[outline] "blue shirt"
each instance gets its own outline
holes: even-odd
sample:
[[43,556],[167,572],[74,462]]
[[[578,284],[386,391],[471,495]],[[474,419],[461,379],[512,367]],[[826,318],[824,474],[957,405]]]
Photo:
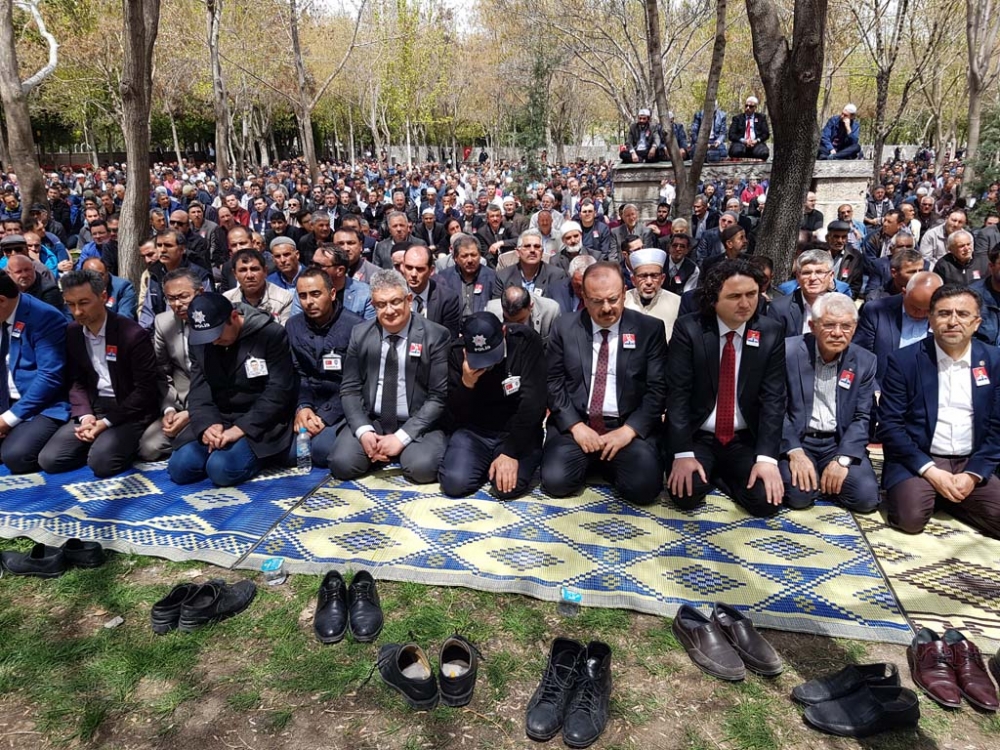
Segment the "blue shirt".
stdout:
[[909,316],[904,309],[902,313],[902,327],[900,337],[900,349],[921,341],[927,337],[929,326],[927,319],[915,319]]

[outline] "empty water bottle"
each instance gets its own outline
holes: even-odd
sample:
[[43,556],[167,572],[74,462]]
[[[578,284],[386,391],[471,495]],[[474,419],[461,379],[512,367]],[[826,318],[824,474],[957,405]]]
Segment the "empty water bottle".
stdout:
[[558,614],[563,617],[570,618],[576,617],[579,613],[579,605],[582,600],[582,594],[563,585],[560,590],[560,600],[557,609]]
[[299,430],[296,440],[296,451],[297,469],[303,473],[308,473],[312,470],[310,436],[306,428],[302,426]]

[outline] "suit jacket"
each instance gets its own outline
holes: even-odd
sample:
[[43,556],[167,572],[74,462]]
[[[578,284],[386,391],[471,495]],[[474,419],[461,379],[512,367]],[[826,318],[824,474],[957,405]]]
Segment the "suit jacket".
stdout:
[[1000,226],[995,225],[990,227],[980,229],[974,232],[974,253],[977,255],[987,255],[990,249],[1000,244]]
[[453,338],[457,338],[460,332],[461,318],[461,304],[458,294],[449,286],[445,284],[439,284],[437,280],[431,277],[427,291],[427,302],[423,314],[427,319],[448,329]]
[[[372,261],[375,266],[384,269],[393,269],[392,258],[392,248],[396,243],[390,236],[377,243],[372,254]],[[411,234],[405,241],[412,245],[428,245],[425,241]]]
[[371,290],[369,284],[347,276],[346,280],[343,299],[343,308],[367,320],[373,319],[376,314],[371,302]]
[[168,407],[179,411],[186,410],[190,388],[190,364],[185,339],[187,334],[181,327],[181,320],[170,310],[157,315],[154,321],[154,331],[153,342],[158,372],[159,384],[167,386],[161,402],[161,412],[165,412]]
[[[695,435],[716,407],[722,343],[719,334],[717,317],[694,314],[680,317],[675,323],[667,361],[667,380],[670,384],[667,400],[667,427],[671,454],[691,452]],[[785,377],[785,338],[781,325],[770,318],[756,315],[746,323],[739,371],[737,375],[737,402],[756,445],[755,454],[778,459],[785,411],[786,386]],[[751,330],[759,332],[759,346],[747,346],[746,335]]]
[[[842,354],[838,368],[838,383],[835,408],[838,454],[860,459],[866,455],[876,380],[876,357],[870,352],[852,343]],[[817,354],[816,339],[811,333],[804,336],[786,338],[785,345],[787,403],[782,436],[781,453],[785,454],[794,449],[802,447],[801,441],[808,430],[814,404],[815,386],[815,365]],[[851,378],[842,377],[843,373],[852,373]]]
[[[496,275],[494,270],[484,265],[480,265],[476,277],[474,290],[479,287],[481,292],[472,294],[472,312],[476,313],[484,311],[493,291]],[[450,289],[458,296],[460,313],[464,316],[464,308],[462,302],[462,291],[464,284],[460,270],[455,266],[451,266],[436,274],[437,283]]]
[[[569,279],[563,270],[553,264],[542,262],[539,267],[534,280],[534,294],[556,299],[554,288],[563,286]],[[501,297],[505,289],[511,286],[523,286],[520,265],[516,265],[498,271],[493,285],[491,296],[497,298]]]
[[[932,460],[929,453],[938,415],[938,375],[936,346],[933,338],[929,337],[924,341],[893,353],[889,358],[886,374],[881,382],[881,395],[878,408],[878,439],[882,442],[885,455],[882,477],[882,484],[887,490],[905,480],[918,475],[919,470]],[[1000,459],[1000,365],[1000,350],[973,339],[971,346],[973,426],[973,452],[965,469],[986,479],[992,475]],[[977,386],[974,368],[984,366],[989,383]]]
[[[419,346],[419,356],[405,356],[405,365],[406,395],[409,418],[399,427],[414,441],[426,433],[437,428],[444,411],[448,385],[448,364],[451,335],[447,329],[418,315],[411,317],[407,343]],[[356,433],[360,427],[371,424],[375,416],[375,400],[380,369],[382,329],[376,319],[354,326],[348,346],[340,392],[343,409],[352,433]]]
[[858,329],[853,339],[853,343],[875,354],[877,358],[877,379],[880,384],[887,370],[888,359],[900,346],[903,317],[903,295],[895,295],[866,303],[860,311]]
[[[562,311],[559,304],[555,301],[541,296],[535,296],[532,301],[532,306],[529,320],[531,328],[541,335],[544,346],[548,346],[552,327],[559,318]],[[496,316],[499,320],[504,321],[501,299],[492,299],[487,304],[484,310]]]
[[619,258],[611,239],[611,232],[603,221],[595,220],[591,227],[582,229],[582,244],[590,250],[590,254],[595,256],[600,261],[618,262]]
[[[616,368],[616,395],[620,419],[644,439],[655,436],[660,430],[668,382],[665,376],[667,349],[661,322],[626,308],[621,315],[618,340],[608,344],[618,346]],[[553,327],[548,348],[548,384],[550,420],[555,427],[566,433],[577,422],[587,423],[593,361],[593,322],[586,310],[576,314],[562,316]],[[624,347],[624,334],[634,334],[634,348]]]
[[[742,142],[746,134],[747,116],[744,112],[733,117],[731,123],[728,134],[729,141],[735,143]],[[766,116],[760,113],[756,113],[752,116],[754,121],[754,129],[757,142],[762,143],[766,142],[770,135]]]
[[[155,418],[159,403],[158,378],[153,344],[146,331],[134,321],[113,313],[108,313],[105,331],[107,351],[115,351],[115,360],[107,362],[116,403],[105,416],[114,425],[131,422],[147,424]],[[91,362],[83,328],[78,322],[69,323],[66,335],[67,368],[70,392],[71,415],[76,418],[95,413],[93,405],[97,398],[98,375]]]
[[699,267],[703,265],[705,260],[720,255],[724,254],[725,250],[722,243],[720,230],[716,226],[712,228],[706,229],[695,245],[691,254]]
[[846,246],[842,252],[842,260],[836,276],[836,281],[843,282],[849,286],[854,299],[861,299],[864,273],[864,259],[861,253],[850,246]]
[[785,337],[801,336],[803,332],[805,310],[801,289],[797,289],[792,293],[773,301],[768,307],[767,316],[783,324]]
[[611,253],[614,257],[620,259],[622,254],[622,249],[625,244],[625,238],[631,234],[638,236],[643,239],[643,247],[655,246],[655,239],[650,243],[649,238],[650,234],[641,223],[637,223],[632,232],[629,232],[626,226],[621,224],[610,231]]
[[[475,237],[479,243],[482,256],[487,259],[487,264],[491,267],[495,267],[497,263],[497,258],[500,252],[513,249],[517,247],[518,238],[509,225],[503,222],[495,233],[485,221],[476,232]],[[489,253],[489,247],[497,242],[502,242],[501,250],[496,254]]]
[[20,396],[19,400],[9,409],[19,420],[29,420],[36,416],[43,415],[59,421],[65,421],[69,418],[70,406],[66,399],[66,385],[64,379],[66,364],[66,319],[61,311],[27,294],[20,294],[13,327],[8,331],[9,347],[9,369]]
[[449,250],[447,233],[443,224],[439,223],[434,224],[432,229],[429,233],[426,227],[422,222],[414,228],[413,235],[423,241],[423,244],[435,247],[435,253],[447,253]]

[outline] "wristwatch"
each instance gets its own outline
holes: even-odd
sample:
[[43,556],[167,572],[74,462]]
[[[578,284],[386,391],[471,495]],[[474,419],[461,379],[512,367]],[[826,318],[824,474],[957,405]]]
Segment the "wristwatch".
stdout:
[[852,459],[848,456],[844,455],[836,456],[836,462],[842,467],[847,468],[852,464]]

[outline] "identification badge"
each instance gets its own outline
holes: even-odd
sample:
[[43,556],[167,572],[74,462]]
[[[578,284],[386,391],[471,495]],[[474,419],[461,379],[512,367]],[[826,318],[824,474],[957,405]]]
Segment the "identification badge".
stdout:
[[682,277],[679,274],[674,276],[674,283],[679,284],[683,283]]
[[624,349],[636,349],[636,338],[635,334],[629,333],[622,333],[622,345]]
[[251,379],[268,375],[268,370],[266,362],[263,359],[254,357],[249,357],[245,363],[246,376]]
[[760,343],[760,332],[752,329],[748,329],[746,335],[746,345],[753,347],[759,347]]
[[980,366],[973,368],[973,374],[977,386],[982,387],[990,384],[990,380],[987,371],[985,367]]
[[840,375],[838,386],[844,389],[850,389],[852,385],[855,375],[853,371],[847,370],[843,370]]
[[601,236],[600,235],[599,231],[595,229],[594,231],[593,229],[593,236],[594,238],[598,238]]
[[113,297],[109,297],[106,303],[106,308],[111,309],[114,307],[115,301]]
[[979,280],[981,278],[981,274],[979,270],[973,270],[973,277],[975,280]]
[[841,271],[841,277],[844,279],[848,278],[850,272],[850,268],[843,268]]
[[342,371],[342,360],[340,356],[336,354],[331,353],[326,355],[322,359],[322,364],[324,371]]
[[106,360],[110,362],[117,362],[117,346],[106,346]]
[[478,295],[482,294],[483,290],[483,285],[478,283],[474,285],[474,294]]
[[502,385],[505,396],[510,396],[516,393],[520,390],[520,383],[521,379],[520,376],[510,376],[502,381]]
[[536,288],[533,289],[533,295],[541,297],[543,294],[543,290],[536,287]]
[[417,358],[421,357],[422,353],[422,344],[418,343],[409,343],[409,356],[413,358]]
[[24,321],[16,321],[11,330],[11,336],[14,338],[20,338],[25,328],[25,324]]

